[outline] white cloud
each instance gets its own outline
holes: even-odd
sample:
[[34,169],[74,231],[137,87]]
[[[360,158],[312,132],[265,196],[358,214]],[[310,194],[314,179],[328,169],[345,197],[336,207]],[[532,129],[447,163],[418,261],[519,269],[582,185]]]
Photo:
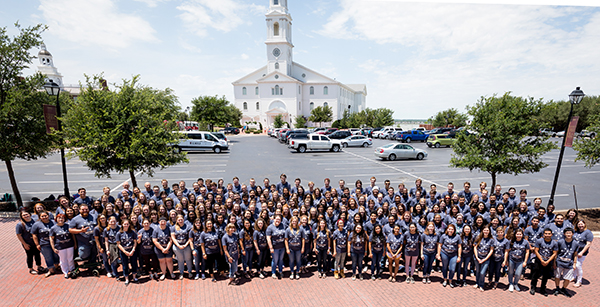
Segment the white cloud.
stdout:
[[369,90],[368,104],[373,107],[385,106],[395,108],[397,118],[409,113],[411,118],[425,118],[438,111],[451,106],[461,108],[467,104],[474,104],[479,96],[512,91],[517,95],[564,99],[574,86],[588,84],[589,88],[598,91],[600,60],[595,51],[600,48],[600,13],[588,8],[533,6],[412,3],[341,0],[341,11],[333,14],[318,33],[331,38],[358,39],[374,43],[376,48],[401,48],[404,58],[386,59],[385,63],[380,59],[368,60],[358,66],[376,77]]
[[245,60],[249,59],[249,55],[248,55],[244,53],[244,54],[241,55],[241,59],[244,60]]
[[134,1],[138,2],[147,3],[145,4],[149,7],[157,7],[158,3],[172,1],[170,0],[135,0]]
[[248,5],[244,4],[237,0],[187,0],[176,8],[182,12],[179,16],[185,24],[188,30],[199,36],[203,37],[207,35],[209,29],[214,29],[223,32],[229,32],[241,25],[251,23],[244,17],[248,12],[252,14],[264,13],[267,9],[263,6],[252,4]]
[[148,42],[159,41],[155,36],[155,31],[147,21],[137,15],[119,12],[113,1],[109,0],[42,0],[38,10],[42,10],[42,15],[49,27],[49,31],[66,40],[86,45],[98,45],[110,49],[126,48],[135,42],[143,41]]

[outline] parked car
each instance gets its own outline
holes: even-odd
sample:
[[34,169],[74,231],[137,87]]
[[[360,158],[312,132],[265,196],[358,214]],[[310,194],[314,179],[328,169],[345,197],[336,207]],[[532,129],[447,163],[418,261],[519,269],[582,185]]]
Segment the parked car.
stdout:
[[539,130],[539,134],[542,135],[554,137],[556,136],[556,132],[555,132],[551,129],[543,128]]
[[445,133],[454,129],[455,128],[447,127],[439,127],[431,130],[429,132],[430,136],[432,134],[440,134]]
[[223,140],[228,143],[228,140],[225,134],[221,132],[211,132],[211,134],[212,134],[218,138],[218,139]]
[[596,133],[592,131],[586,130],[582,130],[580,133],[576,134],[576,136],[581,137],[587,137],[592,138],[596,137]]
[[341,149],[341,142],[338,140],[330,140],[327,136],[318,134],[309,134],[306,139],[294,139],[290,141],[288,147],[294,149],[298,152],[303,153],[309,150],[327,150],[335,152],[339,152]]
[[227,150],[229,146],[226,140],[221,140],[214,135],[210,132],[204,131],[181,131],[180,133],[187,136],[187,139],[180,139],[179,143],[174,146],[174,147],[177,152],[186,151],[204,151],[211,150],[216,153],[220,153],[224,150]]
[[277,138],[278,134],[278,132],[282,129],[278,128],[275,128],[277,129],[273,129],[270,135],[272,137]]
[[338,131],[338,128],[329,128],[325,130],[323,130],[316,132],[317,134],[328,135],[336,131]]
[[232,127],[227,127],[225,128],[220,130],[219,132],[222,132],[226,134],[234,134],[236,135],[240,133],[240,130],[238,128]]
[[323,134],[319,132],[323,132],[329,129],[328,127],[318,127],[313,129],[312,129],[311,133],[318,133]]
[[428,139],[428,135],[418,130],[412,130],[410,131],[402,131],[395,134],[395,139],[401,142],[411,143],[413,141],[420,141],[424,142]]
[[287,139],[287,132],[291,130],[292,129],[281,129],[278,134],[278,137],[277,137],[280,142],[285,143],[285,142]]
[[366,127],[361,129],[361,134],[368,137],[372,137],[372,133],[374,130],[375,129],[368,127]]
[[376,148],[374,153],[376,157],[386,160],[386,159],[392,161],[398,159],[414,159],[421,160],[427,156],[427,152],[424,150],[415,148],[410,145],[406,144],[389,143],[381,147]]
[[289,143],[289,141],[292,137],[296,137],[297,136],[301,138],[303,138],[307,137],[309,133],[308,130],[304,129],[293,129],[295,130],[288,131],[286,134],[286,143]]
[[444,146],[449,147],[453,145],[456,139],[455,138],[451,138],[448,134],[434,134],[429,136],[427,140],[427,146],[431,148],[432,147],[438,148],[442,146]]
[[349,136],[341,141],[342,147],[358,147],[362,146],[363,147],[367,147],[372,145],[372,139],[365,137],[367,136],[359,135],[351,135],[353,136]]
[[560,137],[560,138],[564,137],[565,133],[564,129],[563,131],[556,132],[556,134],[552,136],[556,137]]
[[353,134],[350,131],[346,130],[339,130],[332,133],[326,135],[331,139],[344,139]]
[[349,128],[348,130],[350,131],[352,135],[362,134],[361,133],[361,129],[357,128]]
[[392,132],[398,132],[402,130],[400,127],[386,127],[381,130],[373,133],[373,138],[378,138],[382,139],[389,138],[389,136],[388,134]]

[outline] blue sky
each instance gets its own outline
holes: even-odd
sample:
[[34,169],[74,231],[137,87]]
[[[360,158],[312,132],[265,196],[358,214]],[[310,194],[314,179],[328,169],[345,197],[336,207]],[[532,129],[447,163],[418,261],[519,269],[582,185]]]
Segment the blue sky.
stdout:
[[[394,118],[427,118],[439,111],[452,107],[461,110],[481,97],[511,91],[516,95],[558,100],[563,99],[578,85],[587,95],[599,95],[600,88],[600,2],[585,0],[467,0],[457,4],[447,0],[430,1],[312,0],[288,0],[293,23],[294,61],[345,83],[366,83],[368,92],[367,108],[387,107],[395,111]],[[75,84],[84,80],[84,76],[102,73],[113,84],[137,74],[141,75],[141,82],[156,88],[173,88],[183,108],[199,95],[224,95],[233,100],[232,82],[266,64],[265,29],[264,15],[268,7],[267,0],[0,0],[0,27],[7,27],[12,34],[16,33],[12,24],[17,20],[24,26],[43,23],[50,27],[43,37],[65,84]]]

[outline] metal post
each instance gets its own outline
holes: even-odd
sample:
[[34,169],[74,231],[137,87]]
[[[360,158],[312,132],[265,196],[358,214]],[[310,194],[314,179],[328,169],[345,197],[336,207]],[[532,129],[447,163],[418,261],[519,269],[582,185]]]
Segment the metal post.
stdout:
[[574,103],[571,102],[571,106],[570,111],[567,122],[567,128],[563,136],[562,144],[560,152],[556,169],[555,175],[548,205],[553,205],[554,203],[554,198],[557,184],[564,154],[567,133],[571,119],[573,111],[573,107]]
[[[62,138],[61,141],[61,149],[60,147],[63,178],[64,190],[65,196],[67,196],[70,201],[71,197],[69,191],[66,165],[64,149],[64,138]],[[60,92],[60,88],[59,91],[57,95],[56,107],[57,111],[57,115],[59,118],[61,117],[60,100],[59,102]],[[58,121],[58,131],[61,132],[62,130],[62,124],[60,119]]]

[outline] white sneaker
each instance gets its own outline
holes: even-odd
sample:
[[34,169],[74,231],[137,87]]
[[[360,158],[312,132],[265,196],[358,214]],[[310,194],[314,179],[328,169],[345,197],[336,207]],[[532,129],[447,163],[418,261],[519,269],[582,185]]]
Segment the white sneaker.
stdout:
[[510,291],[508,292],[513,292],[514,291],[514,287],[512,284],[510,285],[508,290]]
[[297,280],[300,279],[300,275],[299,274],[295,274],[295,277]]
[[106,273],[108,274],[106,275],[108,278],[112,278],[114,276],[110,273]]
[[293,272],[291,273],[289,278],[293,280],[294,278],[294,273]]
[[275,279],[277,279],[277,275],[276,274],[272,274],[272,278]]
[[366,273],[368,268],[365,266],[362,271],[362,273]]

